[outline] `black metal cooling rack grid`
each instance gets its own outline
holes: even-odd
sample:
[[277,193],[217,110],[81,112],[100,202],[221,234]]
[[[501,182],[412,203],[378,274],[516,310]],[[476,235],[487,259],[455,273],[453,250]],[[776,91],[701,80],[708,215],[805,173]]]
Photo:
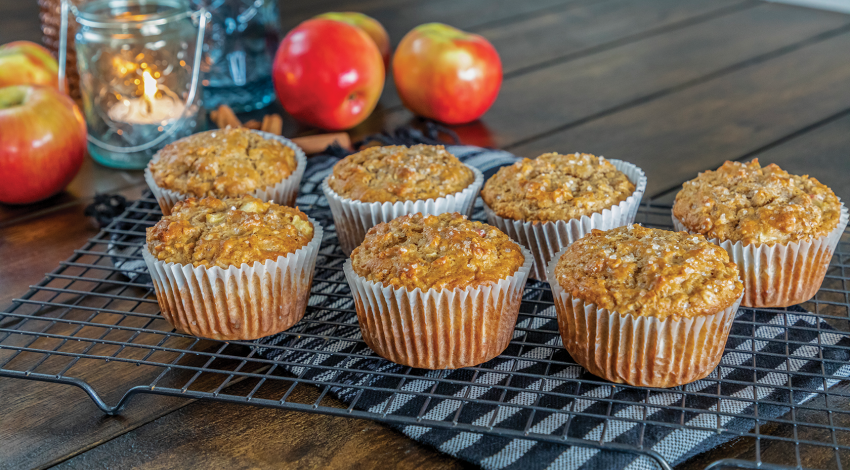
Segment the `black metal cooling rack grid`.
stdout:
[[[657,407],[649,402],[650,393],[661,390],[636,389],[635,398],[580,397],[602,406],[607,412],[582,411],[576,407],[556,410],[546,407],[547,395],[579,397],[578,389],[611,384],[586,374],[570,380],[576,388],[549,392],[540,390],[532,404],[513,404],[529,416],[517,424],[464,422],[459,408],[453,420],[425,419],[432,399],[452,398],[462,403],[504,404],[507,394],[529,391],[516,385],[522,379],[560,380],[549,374],[550,367],[566,365],[554,355],[560,349],[555,328],[545,329],[518,326],[518,334],[502,358],[512,360],[514,367],[495,369],[489,363],[469,369],[468,379],[447,378],[447,373],[429,376],[435,385],[422,391],[404,390],[403,395],[427,397],[417,417],[394,413],[388,405],[409,382],[423,373],[409,368],[400,372],[346,368],[343,361],[329,367],[312,360],[318,349],[297,346],[295,340],[313,336],[317,345],[343,339],[352,345],[332,353],[341,357],[380,360],[362,352],[364,344],[340,333],[356,326],[353,309],[335,309],[324,304],[309,306],[305,318],[272,347],[256,342],[221,342],[196,338],[176,332],[160,317],[153,289],[144,277],[126,276],[128,268],[145,275],[143,265],[123,262],[141,259],[139,236],[162,215],[150,194],[133,205],[0,315],[0,376],[71,384],[83,388],[105,413],[118,413],[134,395],[142,393],[200,398],[368,419],[399,425],[419,425],[642,454],[655,458],[664,469],[670,465],[644,444],[644,430],[649,425],[726,434],[753,442],[752,466],[768,468],[780,463],[803,468],[800,454],[809,448],[824,448],[835,455],[825,466],[841,469],[850,462],[850,392],[847,381],[831,383],[820,339],[808,347],[818,348],[814,361],[820,361],[819,371],[807,375],[818,385],[800,388],[790,379],[778,388],[793,396],[800,393],[814,397],[802,404],[774,403],[791,411],[773,419],[759,416],[759,407],[772,405],[753,396],[725,397],[720,390],[732,381],[716,374],[716,391],[674,390],[682,398],[667,406],[667,419],[646,412]],[[802,306],[835,329],[832,333],[850,338],[850,243],[845,232],[819,295]],[[309,193],[299,196],[299,206],[326,227],[324,249],[317,263],[313,292],[317,296],[349,295],[340,271],[344,257],[337,246],[328,208],[319,194]],[[590,415],[608,427],[623,422],[642,426],[632,442],[611,442],[570,437],[570,419]],[[541,283],[528,286],[518,324],[541,317],[541,312],[552,304],[548,286]],[[497,399],[441,394],[442,386],[468,386],[476,383],[476,378],[489,373],[503,376],[495,385]],[[727,430],[720,423],[741,413],[723,412],[722,404],[732,400],[752,405],[750,430]],[[685,421],[685,417],[703,411],[690,407],[693,399],[717,400],[716,423],[697,425]],[[534,432],[535,412],[566,414],[566,425],[553,434]],[[637,221],[649,226],[670,227],[669,207],[641,207]],[[367,411],[356,406],[364,391],[378,389],[390,397],[384,409]],[[774,442],[793,446],[791,461],[765,462],[759,450]],[[346,408],[329,402],[327,395],[343,385],[356,392]],[[541,367],[518,370],[515,363],[530,360],[521,353],[534,347],[549,351],[548,357],[532,358]],[[797,346],[788,336],[788,320],[771,325],[785,331],[785,354],[773,354],[789,364],[798,359],[788,352]],[[342,372],[382,378],[368,386],[339,382]],[[612,416],[613,407],[633,404],[644,410],[639,417]],[[318,399],[299,403],[295,389],[309,386],[320,387]],[[751,328],[738,339],[756,341],[757,317],[737,319]],[[271,382],[286,383],[286,391],[281,397],[267,394]],[[301,360],[273,360],[269,350],[296,354]],[[325,368],[330,375],[318,381],[302,371]],[[758,369],[754,358],[741,367],[752,368],[755,382]],[[316,325],[324,327],[322,335],[310,334]],[[115,380],[126,382],[125,387],[115,387]],[[784,308],[773,312],[785,315]],[[766,372],[783,374],[781,369]]]

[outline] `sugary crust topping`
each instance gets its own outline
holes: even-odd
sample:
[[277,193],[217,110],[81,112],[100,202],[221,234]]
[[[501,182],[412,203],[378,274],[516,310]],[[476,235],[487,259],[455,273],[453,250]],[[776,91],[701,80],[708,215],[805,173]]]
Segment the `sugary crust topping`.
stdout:
[[576,297],[611,311],[638,316],[652,316],[661,319],[671,316],[684,317],[712,314],[729,307],[744,292],[737,265],[731,262],[725,250],[709,242],[701,235],[689,235],[685,232],[673,232],[633,225],[606,231],[595,230],[577,241],[566,250],[556,265],[555,274],[559,285]]
[[677,195],[672,213],[688,230],[703,234],[708,238],[750,244],[767,244],[810,241],[829,234],[839,224],[841,203],[832,190],[813,177],[791,175],[774,164],[761,168],[757,159],[749,163],[727,161],[717,170],[700,173],[697,178],[685,183]]
[[170,216],[165,216],[154,226],[147,229],[147,245],[150,252],[160,261],[209,267],[216,266],[224,268],[246,264],[251,265],[256,261],[262,262],[292,253],[309,243],[313,237],[314,228],[306,215],[297,209],[262,201],[253,197],[245,196],[220,200],[212,197],[200,199],[192,198],[176,203]]
[[297,160],[293,149],[276,140],[264,138],[258,134],[242,128],[226,128],[194,134],[166,146],[158,154],[158,159],[149,165],[152,175],[158,187],[197,197],[213,196],[220,197],[239,196],[277,184],[291,175],[297,167]]
[[424,145],[415,145],[410,147],[402,146],[371,147],[349,156],[336,163],[328,183],[331,189],[341,196],[364,202],[390,202],[434,199],[459,192],[474,182],[475,174],[442,146]]
[[436,216],[424,216],[420,213],[400,217],[386,223],[381,223],[369,230],[363,243],[351,253],[352,267],[357,274],[369,280],[396,288],[451,289],[483,286],[506,278],[516,273],[525,260],[519,246],[506,235],[494,227],[480,222],[471,221],[459,213],[447,213]]
[[481,194],[487,205],[501,217],[515,220],[534,221],[546,221],[569,220],[599,212],[618,204],[628,198],[635,190],[634,184],[612,164],[603,158],[581,153],[565,155],[554,153],[546,153],[534,159],[524,159],[511,165],[500,168],[498,172],[486,182]]

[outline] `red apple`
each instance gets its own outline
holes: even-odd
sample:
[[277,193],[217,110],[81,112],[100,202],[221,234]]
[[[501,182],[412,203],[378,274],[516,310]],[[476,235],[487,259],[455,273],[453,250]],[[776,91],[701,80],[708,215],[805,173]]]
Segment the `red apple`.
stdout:
[[39,201],[60,192],[74,177],[81,167],[86,150],[86,126],[82,113],[71,98],[50,87],[21,85],[0,88],[0,182],[0,202],[12,204],[24,204]]
[[361,29],[344,22],[326,19],[312,19],[302,23],[287,34],[277,51],[273,68],[273,79],[277,95],[285,110],[296,119],[310,125],[329,130],[343,130],[353,127],[367,118],[376,105],[384,84],[385,74],[381,55],[373,40]]
[[0,46],[0,87],[15,85],[45,85],[57,88],[58,82],[58,63],[47,49],[37,44],[27,41],[14,41]]
[[405,35],[397,47],[393,60],[393,74],[397,90],[404,105],[414,113],[449,124],[458,124],[470,122],[482,116],[495,101],[502,82],[502,67],[498,53],[492,45],[481,36],[465,32],[441,23],[431,23],[418,26]]
[[356,12],[329,12],[317,16],[314,18],[322,18],[346,22],[361,29],[369,35],[378,47],[383,59],[385,70],[389,70],[390,52],[390,46],[389,35],[383,26],[375,19],[362,13]]

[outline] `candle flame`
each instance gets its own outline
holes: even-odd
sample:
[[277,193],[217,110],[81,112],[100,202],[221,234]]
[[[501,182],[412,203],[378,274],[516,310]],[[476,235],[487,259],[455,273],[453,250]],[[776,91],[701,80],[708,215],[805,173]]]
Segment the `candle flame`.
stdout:
[[157,83],[156,79],[152,77],[148,70],[143,70],[143,82],[144,94],[143,98],[145,102],[148,114],[152,113],[152,104],[156,94],[157,90]]
[[144,94],[149,100],[153,100],[157,91],[157,83],[156,79],[152,76],[148,70],[144,70],[143,75],[143,80]]

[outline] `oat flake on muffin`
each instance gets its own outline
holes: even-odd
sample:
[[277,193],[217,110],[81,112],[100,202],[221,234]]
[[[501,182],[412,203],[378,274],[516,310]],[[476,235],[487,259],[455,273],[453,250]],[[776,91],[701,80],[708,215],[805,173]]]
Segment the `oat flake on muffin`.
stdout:
[[158,260],[165,262],[208,267],[217,266],[223,268],[273,260],[294,252],[308,244],[313,238],[314,227],[305,214],[297,209],[262,201],[253,197],[245,197],[219,199],[210,197],[201,199],[192,198],[176,203],[170,216],[165,216],[154,226],[147,229],[147,242],[150,253]]
[[737,266],[731,262],[725,250],[709,242],[701,235],[689,235],[684,232],[674,232],[633,225],[605,231],[595,230],[572,245],[562,255],[555,268],[555,275],[562,288],[574,296],[610,311],[638,316],[651,316],[661,319],[672,316],[689,318],[700,315],[713,314],[732,305],[743,291]]
[[518,245],[498,229],[484,223],[471,221],[457,213],[447,213],[436,216],[426,216],[419,213],[397,218],[389,222],[380,224],[372,228],[361,245],[354,250],[351,256],[353,270],[360,276],[393,288],[450,289],[482,286],[507,278],[515,273],[523,264],[525,259]]
[[773,164],[762,168],[757,159],[749,163],[727,161],[717,170],[700,173],[697,178],[685,183],[676,198],[672,213],[688,230],[700,233],[711,239],[715,238],[722,242],[727,240],[746,244],[767,244],[809,241],[829,234],[839,223],[841,204],[831,189],[812,177],[792,175]]
[[607,160],[590,154],[578,153],[570,154],[546,153],[534,159],[526,159],[502,168],[486,182],[481,194],[486,204],[499,216],[510,219],[541,222],[573,219],[600,212],[625,200],[635,191],[635,186],[626,176]]
[[475,181],[475,176],[471,170],[442,146],[424,145],[407,146],[391,146],[371,147],[344,158],[334,166],[333,173],[328,181],[330,188],[341,196],[363,202],[392,202],[434,199],[462,191]]
[[157,158],[149,167],[155,182],[159,187],[195,197],[214,196],[218,197],[239,196],[277,184],[289,177],[297,167],[296,155],[293,149],[274,139],[268,139],[255,132],[242,128],[227,128],[198,133],[179,140],[166,146],[158,152]]

